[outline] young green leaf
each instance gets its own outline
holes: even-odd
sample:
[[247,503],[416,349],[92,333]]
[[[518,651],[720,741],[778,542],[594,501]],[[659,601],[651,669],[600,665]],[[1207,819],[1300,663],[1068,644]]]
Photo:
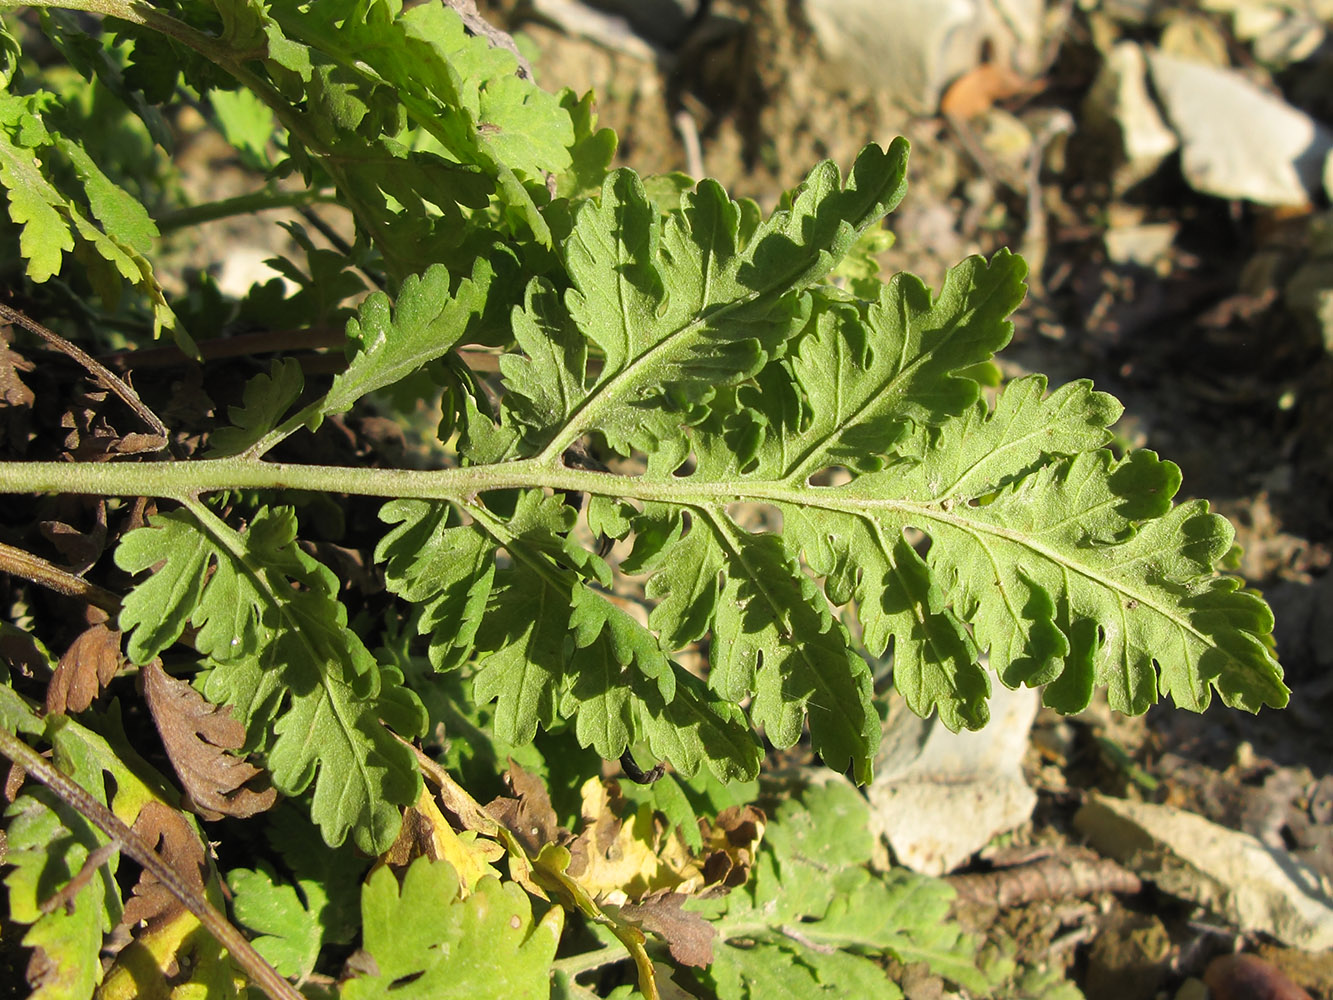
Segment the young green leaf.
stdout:
[[400,887],[394,873],[385,866],[371,873],[362,894],[363,947],[373,961],[377,973],[346,980],[339,994],[346,1000],[417,1000],[469,1000],[483,995],[525,1000],[548,996],[550,968],[562,930],[563,909],[553,906],[540,921],[534,922],[529,897],[518,884],[484,877],[469,897],[460,900],[458,878],[448,863],[419,858],[407,869]]
[[446,353],[466,334],[470,322],[481,314],[493,274],[485,259],[476,261],[471,277],[463,279],[451,295],[449,274],[442,265],[433,265],[420,275],[405,279],[390,314],[389,299],[381,293],[373,294],[362,303],[357,318],[349,321],[347,333],[355,352],[346,370],[334,378],[333,385],[307,422],[313,431],[325,416],[346,412],[358,399],[398,381]]
[[313,970],[322,941],[322,929],[318,916],[327,901],[318,882],[303,879],[295,886],[277,881],[272,871],[262,866],[257,869],[234,868],[226,877],[232,893],[232,912],[236,920],[256,934],[250,939],[257,950],[284,977],[303,979]]

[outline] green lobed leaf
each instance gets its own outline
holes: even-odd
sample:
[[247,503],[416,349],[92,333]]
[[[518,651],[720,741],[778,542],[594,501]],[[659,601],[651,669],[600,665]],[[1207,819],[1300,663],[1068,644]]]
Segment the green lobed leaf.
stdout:
[[[524,428],[531,448],[550,458],[588,433],[596,433],[616,453],[667,451],[679,462],[680,424],[701,420],[718,388],[735,385],[755,375],[805,325],[810,305],[802,290],[822,275],[853,244],[858,234],[897,204],[902,196],[907,144],[900,141],[885,151],[871,145],[859,156],[845,184],[829,161],[812,171],[788,209],[776,213],[743,241],[742,210],[714,181],[702,181],[664,221],[633,171],[618,170],[605,180],[600,200],[582,205],[564,251],[572,287],[559,301],[539,283],[531,287],[513,333],[528,357],[505,357],[500,366],[511,391],[505,396],[506,420]],[[585,364],[591,350],[603,356],[600,372],[593,376]]]
[[315,784],[310,813],[330,845],[340,844],[350,831],[361,849],[377,854],[394,841],[401,819],[398,807],[416,800],[421,782],[410,750],[393,737],[384,723],[407,735],[419,735],[426,723],[420,701],[403,686],[397,668],[379,666],[359,638],[346,626],[346,609],[332,596],[337,584],[328,570],[294,546],[296,523],[290,509],[261,509],[242,536],[200,507],[157,515],[148,527],[127,533],[116,552],[117,565],[131,573],[159,567],[128,595],[122,607],[120,626],[130,633],[126,652],[136,662],[146,662],[179,637],[187,622],[196,628],[194,644],[210,668],[201,688],[210,701],[232,705],[248,727],[248,743],[266,753],[275,788],[292,796]]
[[[1232,529],[1197,501],[1172,507],[1179,471],[1150,452],[1136,452],[1119,461],[1093,449],[1120,406],[1079,382],[1044,398],[1045,379],[1035,376],[1013,382],[991,412],[983,403],[936,431],[923,431],[898,463],[840,486],[812,489],[802,500],[780,502],[793,543],[802,545],[812,565],[839,581],[833,589],[855,595],[867,645],[876,654],[894,636],[895,681],[916,712],[937,709],[951,727],[984,725],[984,677],[960,664],[969,656],[941,655],[941,635],[947,631],[964,641],[957,623],[964,621],[1006,685],[1049,683],[1045,699],[1065,712],[1085,708],[1094,686],[1107,686],[1112,708],[1139,714],[1165,694],[1183,706],[1202,711],[1215,687],[1229,705],[1256,711],[1261,704],[1283,705],[1287,693],[1264,637],[1272,630],[1271,614],[1262,601],[1213,569],[1231,545]],[[930,550],[923,563],[902,540],[909,527],[927,535]]]
[[318,882],[303,879],[298,886],[277,882],[274,873],[265,865],[255,869],[236,868],[227,873],[227,881],[232,893],[231,909],[234,918],[252,932],[251,941],[257,951],[284,977],[303,979],[313,970],[322,941],[322,930],[317,916],[327,901]]
[[[760,260],[809,260],[774,235],[791,231],[791,217],[769,219],[740,251],[735,208],[703,187],[661,226],[631,174],[609,177],[600,203],[581,210],[566,253],[575,288],[561,301],[541,284],[532,285],[514,331],[525,356],[504,358],[506,424],[520,429],[538,466],[561,465],[563,447],[586,434],[601,435],[615,452],[646,451],[647,472],[590,485],[608,501],[636,497],[642,508],[598,508],[594,519],[617,536],[635,535],[624,572],[648,572],[649,625],[668,652],[709,636],[712,691],[732,706],[751,698],[749,716],[778,747],[792,744],[808,718],[815,749],[835,768],[851,767],[865,781],[878,732],[866,667],[824,602],[849,606],[870,654],[893,650],[895,682],[917,713],[937,711],[952,728],[986,723],[991,669],[1008,685],[1046,683],[1048,703],[1078,711],[1101,684],[1117,709],[1141,713],[1163,692],[1189,708],[1203,708],[1215,687],[1229,705],[1285,704],[1286,691],[1267,641],[1272,619],[1265,604],[1214,569],[1230,545],[1230,528],[1195,503],[1171,507],[1179,475],[1147,452],[1115,462],[1101,448],[1120,404],[1080,382],[1049,395],[1041,378],[1017,379],[990,409],[974,381],[1012,334],[1008,316],[1022,299],[1025,267],[1006,251],[951,268],[938,296],[908,274],[894,277],[868,305],[820,289],[806,294],[807,306],[781,311],[783,330],[739,322],[762,296],[742,287],[739,277]],[[483,695],[579,685],[578,665],[555,658],[559,608],[580,606],[575,590],[525,591],[525,606],[546,608],[544,649],[505,640],[505,672],[482,684]],[[811,190],[836,203],[849,194],[816,172],[795,202],[816,232],[824,215]],[[736,523],[734,503],[767,505],[782,516],[783,534],[756,534]],[[606,658],[587,665],[599,679],[583,686],[602,693],[617,682]],[[522,736],[553,716],[531,703]],[[534,663],[556,663],[534,687]],[[734,323],[713,331],[710,308]],[[795,317],[810,317],[788,346]],[[823,231],[852,234],[846,219]],[[822,593],[801,560],[826,583]],[[605,359],[594,375],[590,355]]]
[[[517,746],[531,742],[537,730],[570,718],[579,742],[611,760],[620,756],[630,744],[645,739],[652,753],[691,775],[704,763],[723,780],[754,776],[760,753],[738,710],[710,693],[665,656],[655,636],[582,579],[610,582],[609,570],[601,560],[566,538],[575,513],[558,498],[527,490],[507,520],[479,507],[470,507],[471,524],[452,524],[448,506],[408,500],[390,501],[380,517],[396,525],[377,546],[376,560],[386,562],[386,585],[405,599],[423,604],[416,628],[430,636],[429,656],[438,669],[453,669],[476,650],[478,657],[472,695],[480,703],[497,702],[491,725],[497,739]],[[502,546],[509,564],[497,571],[494,556]]]
[[212,433],[209,439],[209,457],[221,457],[241,454],[256,444],[275,427],[300,394],[304,386],[304,378],[300,362],[292,358],[274,359],[267,374],[261,373],[251,378],[244,388],[242,406],[228,408],[228,415],[234,426],[220,428]]
[[[108,179],[79,143],[50,128],[43,113],[59,99],[47,92],[25,96],[0,93],[0,184],[7,190],[10,219],[20,227],[20,249],[27,262],[27,275],[35,282],[45,282],[61,271],[64,253],[80,249],[91,251],[80,259],[89,280],[103,298],[114,305],[125,279],[144,293],[152,312],[155,332],[177,324],[146,254],[158,232],[142,205]],[[66,190],[38,153],[63,156],[73,168],[77,190]],[[174,335],[186,350],[194,348],[185,332],[176,329]]]
[[719,934],[713,965],[699,975],[721,1000],[783,996],[855,995],[860,996],[900,996],[877,960],[890,957],[905,965],[926,962],[931,972],[979,994],[988,992],[989,980],[975,965],[978,943],[947,918],[953,892],[945,883],[898,870],[882,878],[867,870],[874,840],[868,830],[869,810],[863,797],[843,782],[831,781],[785,801],[767,827],[752,881],[719,900],[695,900],[686,906],[707,916]]
[[362,895],[363,945],[377,972],[344,981],[339,994],[347,1000],[370,1000],[381,997],[397,1000],[472,1000],[477,997],[536,998],[550,995],[550,970],[562,928],[563,909],[553,906],[540,921],[534,921],[529,896],[517,883],[483,877],[471,895],[460,899],[458,877],[449,863],[420,858],[411,863],[400,884],[388,867],[375,869],[365,884]]
[[442,265],[433,265],[419,276],[410,276],[403,282],[391,313],[389,299],[381,293],[372,294],[361,304],[357,318],[349,320],[347,332],[355,351],[346,370],[335,377],[331,388],[307,420],[311,430],[316,429],[324,417],[345,412],[360,398],[394,383],[448,352],[468,330],[469,323],[481,314],[493,272],[485,259],[476,261],[471,277],[462,280],[451,295],[449,272]]

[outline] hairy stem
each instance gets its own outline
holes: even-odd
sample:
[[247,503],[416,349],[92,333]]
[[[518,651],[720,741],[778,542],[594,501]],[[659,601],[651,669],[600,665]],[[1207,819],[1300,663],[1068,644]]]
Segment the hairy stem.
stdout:
[[301,994],[274,969],[236,928],[110,810],[47,760],[7,730],[0,728],[0,753],[21,766],[30,775],[52,790],[60,799],[95,825],[127,854],[155,876],[204,926],[231,955],[252,980],[273,1000],[303,1000]]

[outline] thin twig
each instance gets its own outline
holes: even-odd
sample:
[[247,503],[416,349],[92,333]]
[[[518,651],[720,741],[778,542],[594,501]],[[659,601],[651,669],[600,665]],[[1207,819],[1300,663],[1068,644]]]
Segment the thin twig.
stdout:
[[67,596],[81,599],[105,611],[113,617],[119,614],[121,607],[121,600],[116,594],[57,567],[48,561],[16,547],[0,542],[0,571],[25,579]]
[[0,303],[0,318],[20,326],[43,339],[48,346],[69,356],[82,366],[96,381],[119,397],[161,439],[161,445],[155,450],[160,451],[167,446],[168,433],[165,424],[139,397],[135,391],[118,376],[74,344],[20,312]]
[[253,982],[273,1000],[304,1000],[301,994],[270,965],[235,927],[109,809],[38,753],[7,730],[0,728],[0,752],[25,769],[27,773],[48,787],[65,803],[95,825],[127,854],[155,876],[205,927],[232,956]]

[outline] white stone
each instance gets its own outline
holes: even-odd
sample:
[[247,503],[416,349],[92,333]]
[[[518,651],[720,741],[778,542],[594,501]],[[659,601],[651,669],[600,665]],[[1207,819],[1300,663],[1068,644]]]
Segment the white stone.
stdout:
[[941,875],[958,867],[996,836],[1029,820],[1037,798],[1022,776],[1021,763],[1039,704],[1038,691],[1025,688],[1011,691],[996,683],[990,702],[992,718],[982,731],[952,733],[936,718],[921,721],[906,711],[892,713],[874,779],[866,791],[872,808],[871,829],[885,840],[901,864],[928,875]]
[[1132,41],[1123,41],[1116,44],[1107,55],[1085,102],[1089,124],[1106,132],[1108,123],[1118,137],[1124,162],[1115,173],[1116,186],[1122,190],[1150,176],[1166,157],[1179,147],[1179,140],[1175,132],[1168,127],[1147,88],[1147,64],[1142,47]]
[[933,113],[946,83],[978,64],[983,36],[982,0],[806,0],[804,12],[840,85],[863,85],[888,94],[893,100],[914,112]]
[[1220,826],[1196,814],[1168,806],[1110,798],[1094,794],[1075,816],[1075,825],[1097,850],[1118,860],[1166,892],[1203,905],[1245,931],[1267,933],[1287,945],[1311,952],[1333,948],[1333,904],[1317,874],[1287,851],[1265,845],[1255,837]]
[[1270,206],[1307,204],[1321,187],[1324,162],[1333,145],[1333,134],[1302,112],[1277,97],[1267,93],[1234,71],[1201,65],[1156,52],[1148,55],[1153,82],[1169,119],[1182,141],[1182,169],[1188,182],[1199,191],[1226,199],[1243,199]]

